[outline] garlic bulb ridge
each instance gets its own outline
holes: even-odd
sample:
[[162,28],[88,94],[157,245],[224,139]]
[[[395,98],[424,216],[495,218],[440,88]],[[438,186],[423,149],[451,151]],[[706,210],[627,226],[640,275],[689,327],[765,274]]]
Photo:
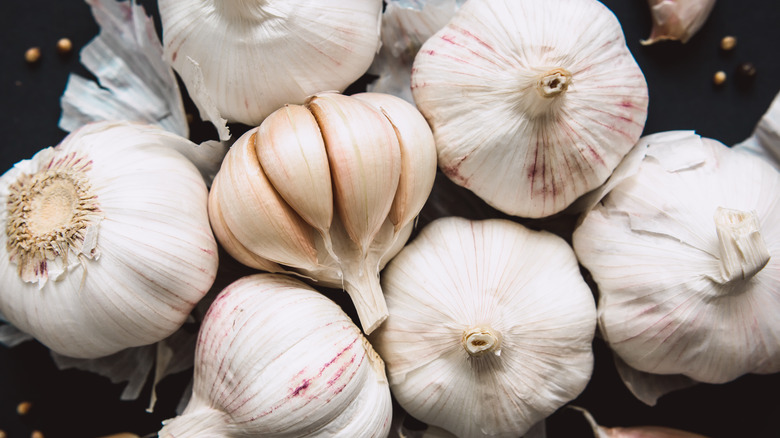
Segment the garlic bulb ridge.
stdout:
[[615,172],[625,175],[596,207],[587,213],[574,233],[573,242],[578,258],[593,276],[599,290],[599,325],[605,339],[622,360],[639,371],[656,374],[682,374],[700,382],[725,383],[747,373],[774,373],[780,371],[780,321],[777,305],[780,282],[780,230],[776,225],[780,216],[780,200],[776,188],[780,186],[780,173],[763,159],[689,132],[665,132],[644,137],[632,153],[637,158],[626,163],[631,172]]
[[604,5],[595,0],[468,0],[446,26],[425,42],[415,58],[412,73],[412,91],[415,102],[432,127],[436,140],[440,168],[449,178],[472,191],[492,206],[508,214],[537,218],[559,213],[580,196],[602,184],[642,133],[647,113],[648,91],[643,74],[626,46],[620,23]]
[[224,1],[202,0],[159,0],[159,7],[162,23],[166,59],[180,75],[195,103],[203,115],[213,105],[221,117],[231,122],[239,122],[252,126],[258,125],[268,115],[286,103],[302,104],[309,95],[328,90],[343,90],[366,72],[378,50],[382,0],[238,0]]
[[214,181],[209,198],[209,213],[217,238],[231,255],[248,266],[273,272],[293,271],[327,286],[345,288],[355,304],[363,328],[368,334],[386,318],[386,309],[377,273],[407,240],[414,221],[432,188],[436,170],[436,153],[431,131],[421,114],[410,104],[397,97],[376,93],[363,93],[347,96],[336,93],[320,93],[310,98],[305,105],[287,105],[274,112],[259,126],[248,131],[233,145]]
[[287,276],[272,274],[257,274],[237,280],[220,293],[209,309],[198,335],[192,398],[181,416],[166,421],[159,433],[160,438],[233,437],[259,436],[266,437],[387,437],[392,415],[391,397],[382,361],[354,324],[338,305],[300,281]]
[[102,357],[126,348],[154,343],[173,333],[184,322],[190,311],[211,286],[216,275],[217,247],[209,226],[206,208],[207,194],[205,183],[195,166],[175,149],[196,144],[154,126],[117,122],[97,122],[79,128],[56,147],[43,149],[30,159],[18,163],[0,178],[0,196],[2,200],[0,246],[5,252],[0,258],[0,311],[13,325],[30,334],[56,352],[68,356],[86,358]]
[[591,345],[596,324],[596,309],[592,293],[580,274],[573,251],[563,239],[547,232],[532,231],[517,223],[499,219],[476,221],[450,217],[434,220],[389,263],[381,276],[390,316],[369,339],[386,363],[391,390],[400,405],[413,417],[463,438],[491,436],[517,438],[581,392],[589,380],[593,364]]

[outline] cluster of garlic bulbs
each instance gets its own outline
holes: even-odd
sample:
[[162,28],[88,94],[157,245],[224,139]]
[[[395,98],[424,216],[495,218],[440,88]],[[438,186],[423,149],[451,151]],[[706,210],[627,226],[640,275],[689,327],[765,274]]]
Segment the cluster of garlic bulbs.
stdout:
[[166,421],[159,433],[159,438],[300,437],[380,438],[388,436],[392,412],[391,399],[383,363],[352,321],[337,304],[300,281],[287,276],[272,274],[257,274],[237,280],[222,291],[210,307],[201,327],[196,351],[193,396],[181,416]]
[[18,163],[0,178],[0,201],[5,207],[0,213],[4,228],[0,234],[0,312],[14,325],[57,352],[68,356],[90,358],[105,356],[126,348],[154,343],[170,335],[182,325],[192,309],[210,288],[215,278],[217,266],[217,245],[210,228],[207,213],[207,187],[197,168],[175,149],[197,147],[188,140],[152,126],[115,122],[99,122],[84,126],[68,136],[57,147],[40,150],[33,158]]
[[323,285],[344,288],[351,295],[365,333],[370,333],[387,317],[387,311],[378,278],[378,272],[408,239],[414,220],[431,191],[436,171],[436,156],[432,133],[420,113],[409,103],[392,95],[365,93],[348,96],[336,93],[320,93],[308,99],[305,105],[286,105],[269,116],[261,125],[246,132],[233,145],[214,181],[209,199],[211,219],[217,238],[231,255],[249,266],[278,273],[291,268]]

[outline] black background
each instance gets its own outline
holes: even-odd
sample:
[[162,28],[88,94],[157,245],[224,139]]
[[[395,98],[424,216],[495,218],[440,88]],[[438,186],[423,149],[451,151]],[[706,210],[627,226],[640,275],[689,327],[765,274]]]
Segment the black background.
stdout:
[[[676,129],[693,129],[702,135],[732,145],[746,138],[780,89],[780,2],[773,0],[719,0],[703,29],[688,43],[667,42],[641,47],[639,40],[649,35],[651,18],[645,0],[603,0],[622,23],[629,47],[644,71],[650,91],[650,107],[644,134]],[[70,72],[90,76],[78,62],[78,50],[99,32],[86,3],[75,0],[4,1],[0,21],[0,130],[5,136],[0,146],[0,172],[11,167],[17,161],[31,157],[38,149],[58,143],[66,134],[57,127],[60,111],[59,100]],[[163,394],[153,415],[145,412],[149,387],[135,403],[118,401],[122,387],[96,375],[74,370],[57,371],[45,348],[33,341],[11,349],[0,347],[0,428],[11,438],[28,437],[33,429],[41,430],[47,438],[66,437],[92,437],[129,430],[143,436],[158,430],[162,420],[171,416],[178,398],[164,395],[181,393],[189,378],[186,373],[164,380],[159,391]],[[652,424],[685,429],[713,437],[780,437],[780,375],[761,376],[749,375],[723,385],[700,385],[662,397],[654,408],[637,401],[619,381],[608,348],[598,338],[594,343],[596,362],[592,381],[574,404],[587,407],[602,424],[613,426]],[[564,408],[547,420],[549,438],[593,436],[579,414]],[[479,201],[440,178],[435,189],[459,205],[448,212],[470,216],[497,215]],[[747,85],[736,83],[734,71],[741,62],[752,62],[758,71],[754,81]],[[214,132],[207,124],[195,121],[191,137],[198,142],[214,136]],[[55,49],[58,38],[69,37],[75,46],[71,56],[59,56]],[[36,65],[28,65],[23,58],[26,48],[40,46],[43,56]],[[727,35],[737,36],[737,48],[727,53],[719,49],[720,39]],[[420,220],[421,225],[441,214],[441,210],[427,205]],[[712,75],[720,69],[728,74],[727,82],[721,87],[712,86]],[[33,409],[25,416],[16,415],[16,405],[22,401],[32,401]],[[224,279],[244,272],[228,262],[221,269]],[[157,13],[155,1],[139,1],[153,15]],[[364,87],[365,79],[347,91],[357,91]]]

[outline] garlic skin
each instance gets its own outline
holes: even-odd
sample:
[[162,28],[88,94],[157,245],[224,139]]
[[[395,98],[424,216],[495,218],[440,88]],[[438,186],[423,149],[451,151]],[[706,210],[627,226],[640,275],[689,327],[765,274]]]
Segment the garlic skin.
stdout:
[[[252,126],[259,125],[267,115],[287,103],[302,104],[308,96],[326,90],[343,90],[367,71],[379,47],[382,0],[233,0],[216,2],[209,0],[160,0],[158,4],[162,23],[165,58],[180,75],[204,119],[214,120],[220,117],[230,122],[239,122]],[[213,104],[219,115],[206,110]]]
[[440,169],[454,182],[474,192],[492,206],[507,214],[537,218],[560,212],[578,197],[602,184],[641,135],[647,114],[648,92],[643,74],[626,46],[620,23],[604,5],[595,0],[495,0],[468,0],[446,26],[425,42],[415,58],[412,74],[412,91],[415,102],[432,127],[436,141]]
[[517,223],[501,219],[478,221],[449,217],[433,221],[389,263],[383,272],[382,281],[390,316],[370,338],[377,351],[385,361],[391,390],[399,404],[412,416],[431,425],[443,428],[461,438],[490,436],[516,438],[580,393],[590,379],[593,363],[592,343],[596,322],[596,307],[591,291],[581,276],[573,251],[563,239],[547,232],[533,231]]
[[103,357],[126,348],[154,343],[175,332],[184,322],[190,311],[212,286],[217,270],[217,245],[210,229],[206,210],[207,192],[204,180],[190,161],[173,149],[176,143],[196,146],[188,140],[149,125],[114,122],[99,122],[86,125],[68,136],[57,147],[40,150],[33,158],[19,162],[0,178],[0,221],[3,225],[0,241],[3,254],[0,258],[0,312],[17,328],[32,335],[55,352],[77,358]]
[[235,438],[251,436],[274,437],[386,437],[389,433],[392,414],[391,398],[382,361],[348,316],[335,303],[300,281],[287,276],[272,274],[255,274],[238,280],[224,289],[210,307],[199,332],[196,350],[193,396],[181,416],[166,421],[158,436],[162,438]]
[[630,366],[640,371],[656,374],[682,374],[700,382],[725,383],[747,373],[766,374],[780,372],[780,318],[777,306],[780,283],[780,201],[776,188],[780,186],[780,174],[762,159],[689,132],[672,131],[644,137],[614,174],[622,176],[599,204],[586,214],[573,235],[573,244],[579,260],[591,273],[599,289],[599,325],[604,338],[616,354]]
[[347,96],[336,93],[320,93],[310,98],[305,105],[286,105],[272,114],[259,126],[248,131],[234,143],[214,181],[209,197],[209,213],[217,238],[229,254],[248,266],[272,272],[296,272],[325,286],[343,288],[350,294],[365,332],[370,333],[386,318],[387,312],[377,273],[408,239],[415,219],[431,191],[436,171],[436,154],[433,136],[424,118],[412,105],[394,96],[375,93],[363,93]]
[[652,16],[653,24],[650,36],[640,42],[644,45],[649,45],[666,40],[673,40],[685,43],[703,26],[710,14],[715,4],[715,0],[647,0]]

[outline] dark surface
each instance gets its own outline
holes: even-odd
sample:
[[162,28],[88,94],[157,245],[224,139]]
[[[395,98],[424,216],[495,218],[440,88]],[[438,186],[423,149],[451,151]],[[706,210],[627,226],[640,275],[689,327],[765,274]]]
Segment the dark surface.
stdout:
[[[604,0],[623,24],[628,44],[647,77],[650,93],[650,104],[645,133],[688,128],[731,145],[747,137],[780,88],[780,58],[777,53],[780,42],[780,3],[775,0],[752,1],[720,0],[703,29],[687,44],[668,42],[646,47],[638,42],[650,33],[650,13],[644,0]],[[44,147],[57,144],[66,134],[57,127],[60,112],[59,103],[69,72],[87,74],[78,61],[78,50],[99,31],[86,4],[76,0],[57,1],[31,0],[3,2],[4,10],[0,15],[0,112],[0,126],[7,139],[0,145],[0,171]],[[0,428],[11,438],[28,437],[33,429],[41,430],[47,438],[66,437],[93,437],[127,430],[143,435],[157,431],[162,420],[171,416],[178,399],[164,394],[179,394],[189,378],[185,373],[164,381],[160,389],[162,396],[154,414],[145,413],[149,392],[148,386],[137,402],[119,402],[122,386],[109,383],[105,378],[79,371],[57,371],[44,347],[32,341],[13,349],[0,348]],[[654,408],[637,401],[619,381],[606,346],[598,338],[594,344],[596,360],[593,378],[581,396],[572,403],[588,408],[601,423],[609,426],[651,424],[685,429],[713,437],[780,437],[780,403],[775,395],[780,392],[780,375],[743,377],[725,385],[703,385],[664,396]],[[548,437],[592,437],[581,415],[564,408],[548,419]],[[452,190],[445,195],[460,205],[494,214],[472,196],[441,180],[435,190]],[[751,62],[757,71],[753,82],[743,87],[735,81],[735,69],[743,62]],[[54,46],[60,37],[71,38],[75,51],[65,58],[57,54]],[[24,51],[31,46],[40,46],[44,55],[33,67],[24,61]],[[719,40],[727,34],[738,37],[737,48],[726,54],[719,49]],[[722,87],[713,87],[711,76],[720,69],[730,75]],[[16,405],[22,401],[31,401],[34,406],[27,416],[16,415]],[[423,224],[440,213],[428,206],[421,220]],[[212,131],[198,124],[192,135],[208,136]],[[142,1],[149,12],[156,13],[155,1]],[[464,214],[483,215],[471,209]]]

